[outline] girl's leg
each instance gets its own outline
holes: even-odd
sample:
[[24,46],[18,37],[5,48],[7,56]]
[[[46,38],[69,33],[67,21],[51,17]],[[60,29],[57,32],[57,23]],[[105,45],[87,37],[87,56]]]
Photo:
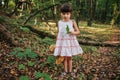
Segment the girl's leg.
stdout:
[[67,72],[68,72],[68,66],[67,63],[68,65],[67,58],[67,57],[64,57],[64,71]]
[[68,65],[68,71],[71,72],[72,72],[72,57],[67,57]]

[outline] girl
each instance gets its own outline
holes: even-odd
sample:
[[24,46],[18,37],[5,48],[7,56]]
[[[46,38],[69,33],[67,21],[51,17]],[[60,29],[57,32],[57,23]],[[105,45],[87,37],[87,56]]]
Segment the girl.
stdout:
[[79,45],[78,41],[77,40],[76,35],[79,35],[80,34],[79,30],[75,21],[70,19],[71,18],[72,10],[71,5],[67,3],[64,3],[61,7],[61,18],[62,18],[58,23],[58,30],[56,38],[56,47],[54,52],[54,56],[59,56],[64,57],[64,71],[61,75],[63,78],[68,72],[72,75],[73,75],[72,68],[72,56],[75,55],[81,54],[83,52],[80,46]]

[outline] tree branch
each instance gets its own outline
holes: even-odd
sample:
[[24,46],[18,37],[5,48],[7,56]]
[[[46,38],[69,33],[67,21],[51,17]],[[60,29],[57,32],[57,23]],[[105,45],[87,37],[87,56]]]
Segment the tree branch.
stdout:
[[57,5],[59,4],[55,4],[53,5],[52,5],[43,9],[41,9],[30,15],[27,20],[23,23],[25,25],[29,20],[40,12],[48,9]]

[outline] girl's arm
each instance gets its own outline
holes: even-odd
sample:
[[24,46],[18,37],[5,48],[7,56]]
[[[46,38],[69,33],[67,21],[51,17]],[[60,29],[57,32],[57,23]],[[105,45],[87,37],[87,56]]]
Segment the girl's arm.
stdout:
[[74,31],[71,31],[70,34],[75,35],[79,35],[80,33],[80,32],[77,25],[75,21],[73,21],[73,25]]

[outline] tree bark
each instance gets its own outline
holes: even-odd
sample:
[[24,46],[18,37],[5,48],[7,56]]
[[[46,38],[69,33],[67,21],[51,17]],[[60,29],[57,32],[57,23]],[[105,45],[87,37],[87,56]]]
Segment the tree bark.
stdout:
[[0,31],[1,35],[0,36],[3,35],[2,40],[8,41],[6,42],[9,44],[11,45],[9,46],[17,46],[18,44],[13,40],[11,35],[10,34],[10,33],[6,28],[4,25],[0,24]]
[[89,18],[87,22],[87,25],[90,26],[92,25],[92,18],[93,14],[92,16],[93,8],[93,0],[90,0],[90,4],[89,15],[90,13]]
[[107,18],[107,13],[109,9],[109,5],[108,7],[109,3],[108,4],[109,0],[106,0],[105,3],[105,8],[102,14],[102,20],[101,20],[104,24],[106,22]]

